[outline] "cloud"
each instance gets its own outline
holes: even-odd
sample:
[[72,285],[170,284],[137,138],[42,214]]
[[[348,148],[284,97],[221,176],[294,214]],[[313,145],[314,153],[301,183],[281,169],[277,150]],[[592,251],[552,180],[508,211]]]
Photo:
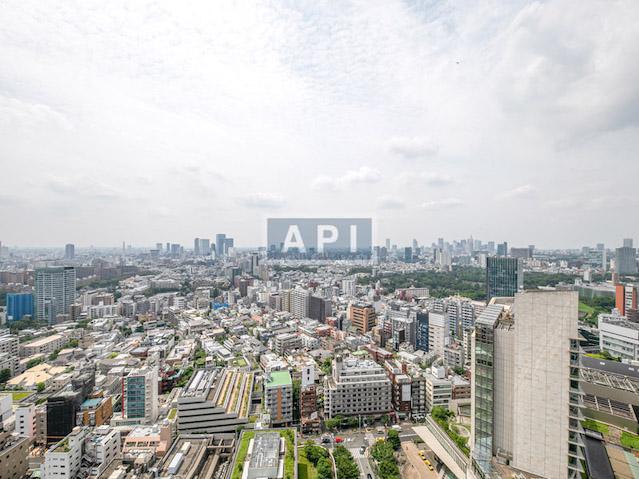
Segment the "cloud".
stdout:
[[287,201],[281,196],[276,194],[266,193],[257,193],[238,198],[238,202],[242,205],[248,208],[261,209],[277,209],[283,207]]
[[345,174],[332,176],[324,175],[318,177],[313,180],[312,185],[313,189],[323,190],[325,189],[340,190],[359,184],[370,184],[378,182],[382,179],[382,175],[379,170],[365,166],[355,170],[348,170]]
[[378,207],[381,209],[401,209],[405,207],[404,201],[394,196],[384,195],[378,199]]
[[44,185],[44,189],[67,198],[68,199],[78,198],[99,200],[106,201],[111,201],[119,199],[124,196],[119,190],[95,178],[87,176],[76,176],[74,177],[52,177]]
[[536,188],[529,184],[526,184],[501,193],[497,195],[497,199],[503,200],[507,200],[519,198],[529,198],[535,196],[537,192]]
[[464,203],[463,201],[457,198],[444,198],[446,199],[426,201],[420,204],[420,207],[429,210],[435,210],[448,209],[458,207],[463,205]]
[[423,186],[424,185],[436,187],[446,186],[454,183],[455,179],[448,175],[435,172],[421,172],[417,173],[411,172],[404,172],[398,176],[398,179],[402,184]]
[[417,137],[394,137],[389,142],[389,150],[393,153],[407,159],[428,158],[435,156],[438,153],[439,147],[431,141],[425,138]]

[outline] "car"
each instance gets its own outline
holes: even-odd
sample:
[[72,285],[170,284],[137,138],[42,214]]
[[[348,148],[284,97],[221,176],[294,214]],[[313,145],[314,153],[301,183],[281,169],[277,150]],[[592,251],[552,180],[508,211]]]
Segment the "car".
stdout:
[[419,455],[422,459],[426,459],[426,457],[424,451],[419,451]]
[[403,431],[402,430],[401,426],[399,425],[393,425],[392,428],[393,429],[399,432]]
[[425,457],[424,461],[427,466],[432,467],[432,465],[430,461],[426,458]]
[[369,473],[367,473],[367,479],[373,479],[372,475]]
[[330,437],[325,436],[321,438],[321,443],[326,444],[326,443],[330,443],[331,441]]
[[335,443],[340,443],[344,442],[344,439],[340,437],[335,437]]
[[360,448],[360,454],[364,454],[366,450],[366,446],[362,445]]
[[432,471],[434,471],[434,469],[432,465],[433,464],[429,464],[427,465],[429,470]]

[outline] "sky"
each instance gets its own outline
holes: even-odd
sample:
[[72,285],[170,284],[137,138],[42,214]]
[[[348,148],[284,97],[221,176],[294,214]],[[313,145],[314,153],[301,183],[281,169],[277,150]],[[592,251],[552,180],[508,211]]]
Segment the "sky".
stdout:
[[508,241],[511,246],[576,247],[603,242],[614,248],[626,237],[639,237],[639,1],[556,0],[551,2],[491,1],[204,1],[200,2],[4,0],[0,17],[0,240],[4,245],[53,246],[70,242],[80,246],[180,242],[189,247],[194,237],[211,237],[223,231],[241,246],[265,245],[267,217],[372,217],[377,243],[408,244],[414,238],[426,245],[440,237]]

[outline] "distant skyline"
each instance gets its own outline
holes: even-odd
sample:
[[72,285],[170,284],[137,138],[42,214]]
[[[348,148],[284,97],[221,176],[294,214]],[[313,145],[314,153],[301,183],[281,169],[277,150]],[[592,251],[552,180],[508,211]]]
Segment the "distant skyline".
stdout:
[[409,245],[413,237],[428,245],[438,237],[508,241],[510,246],[536,245],[540,248],[577,248],[603,242],[609,248],[620,246],[624,237],[639,238],[637,179],[639,170],[639,1],[480,2],[370,1],[228,2],[43,2],[11,0],[3,3],[0,27],[0,241],[7,246],[121,245],[122,240],[139,246],[171,241],[191,248],[193,238],[228,233],[240,245],[266,245],[266,217],[373,217],[376,244],[389,237],[399,245]]

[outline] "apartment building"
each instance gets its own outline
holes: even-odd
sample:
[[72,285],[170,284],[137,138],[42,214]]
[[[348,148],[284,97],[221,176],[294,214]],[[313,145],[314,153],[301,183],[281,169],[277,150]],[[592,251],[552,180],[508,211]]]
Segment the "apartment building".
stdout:
[[432,408],[437,406],[447,408],[449,407],[452,396],[452,382],[446,378],[445,368],[441,367],[436,368],[432,368],[430,372],[425,374],[425,383],[426,387],[425,396],[426,409],[430,412]]
[[6,332],[0,335],[0,353],[5,353],[14,356],[18,356],[19,350],[19,340],[17,335],[8,334],[8,330],[5,330]]
[[2,431],[0,434],[0,478],[5,479],[21,479],[26,476],[29,466],[29,462],[28,458],[31,439],[23,436],[17,437],[12,435],[8,432]]
[[87,437],[89,428],[75,428],[69,435],[49,448],[45,453],[44,463],[41,468],[42,479],[75,479],[80,477],[81,462],[83,451],[83,441]]
[[266,374],[264,382],[264,403],[266,412],[270,415],[270,421],[273,426],[287,424],[293,422],[293,394],[292,379],[290,373],[285,370],[280,371],[272,371]]
[[282,356],[294,350],[300,349],[302,345],[302,340],[298,334],[292,333],[283,333],[276,335],[273,339],[273,347],[276,354]]
[[348,313],[348,318],[352,326],[361,334],[365,334],[371,330],[375,326],[376,320],[376,313],[371,303],[353,303],[349,306]]
[[20,345],[20,357],[26,357],[38,354],[43,354],[48,355],[62,348],[67,342],[66,337],[60,334],[53,334],[53,335],[44,337],[25,344]]
[[392,385],[384,369],[376,363],[370,360],[351,357],[344,359],[339,355],[333,360],[332,375],[326,377],[324,389],[325,395],[325,417],[333,417],[339,415],[374,415],[387,413],[392,410]]

